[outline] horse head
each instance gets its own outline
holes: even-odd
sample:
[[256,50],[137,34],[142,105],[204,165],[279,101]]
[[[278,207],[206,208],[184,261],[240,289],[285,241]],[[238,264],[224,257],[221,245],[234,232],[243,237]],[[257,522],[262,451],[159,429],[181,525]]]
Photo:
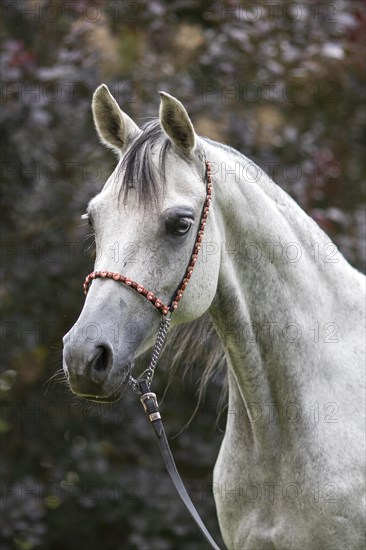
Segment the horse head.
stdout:
[[[170,304],[186,270],[196,239],[206,194],[205,173],[206,168],[203,148],[184,107],[177,99],[162,91],[159,118],[146,124],[141,130],[120,108],[106,86],[102,84],[93,95],[92,108],[95,125],[101,141],[119,155],[117,166],[99,194],[90,201],[83,218],[88,220],[95,235],[96,251],[95,270],[87,282],[87,295],[80,317],[64,338],[63,365],[72,391],[79,396],[99,401],[113,401],[119,398],[133,367],[134,359],[151,346],[161,319],[159,304]],[[174,324],[191,321],[202,315],[209,307],[215,295],[219,269],[219,255],[211,255],[203,259],[199,258],[184,296],[174,317]],[[205,242],[217,242],[217,220],[211,214],[205,232]],[[137,281],[142,293],[132,291],[127,284],[118,284],[118,275],[127,283]],[[154,295],[153,304],[147,302]],[[95,272],[104,275],[95,277]]]

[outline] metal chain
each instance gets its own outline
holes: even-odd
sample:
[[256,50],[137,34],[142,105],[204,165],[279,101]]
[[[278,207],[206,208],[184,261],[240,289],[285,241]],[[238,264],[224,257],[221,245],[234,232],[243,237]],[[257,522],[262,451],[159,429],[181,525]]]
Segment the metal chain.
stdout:
[[[139,378],[143,378],[144,377],[149,388],[151,387],[152,380],[154,375],[156,365],[163,348],[169,328],[171,319],[171,312],[164,317],[160,324],[158,332],[152,352],[148,366],[145,371],[141,374]],[[137,394],[141,393],[139,385],[137,380],[130,374],[128,381],[128,383]]]

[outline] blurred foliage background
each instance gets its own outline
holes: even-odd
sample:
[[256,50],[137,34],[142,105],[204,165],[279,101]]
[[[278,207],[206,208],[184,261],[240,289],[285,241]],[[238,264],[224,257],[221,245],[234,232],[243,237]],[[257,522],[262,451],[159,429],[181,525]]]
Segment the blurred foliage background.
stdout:
[[[353,265],[364,270],[363,244],[365,224],[363,209],[365,172],[364,154],[365,120],[365,2],[358,0],[271,2],[200,0],[25,0],[3,0],[1,41],[2,107],[1,117],[2,273],[1,439],[1,550],[152,549],[206,548],[166,477],[148,425],[133,396],[105,408],[85,404],[74,398],[54,374],[61,365],[61,337],[75,321],[83,303],[81,280],[92,268],[87,227],[79,221],[89,199],[98,191],[115,165],[114,156],[98,143],[89,108],[93,91],[102,82],[106,82],[125,111],[139,123],[158,113],[158,89],[170,92],[184,102],[199,133],[234,146],[260,165],[322,226]],[[213,467],[223,433],[224,417],[215,425],[222,376],[213,381],[190,427],[172,441],[173,451],[189,489],[212,533],[220,540],[210,486]],[[173,379],[163,405],[169,435],[174,435],[182,429],[196,407],[196,392],[202,366],[197,364],[183,385],[179,374]],[[164,360],[154,383],[159,395],[164,391],[170,364]]]

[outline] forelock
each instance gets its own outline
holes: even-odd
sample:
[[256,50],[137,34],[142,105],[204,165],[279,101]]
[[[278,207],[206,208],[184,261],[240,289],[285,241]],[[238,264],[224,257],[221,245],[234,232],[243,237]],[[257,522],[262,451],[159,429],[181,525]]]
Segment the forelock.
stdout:
[[127,150],[123,158],[120,163],[118,170],[120,183],[119,196],[122,200],[126,201],[130,189],[134,188],[140,204],[149,205],[157,202],[164,192],[166,180],[166,158],[173,145],[161,127],[159,119],[155,119],[143,125],[141,134],[135,139]]

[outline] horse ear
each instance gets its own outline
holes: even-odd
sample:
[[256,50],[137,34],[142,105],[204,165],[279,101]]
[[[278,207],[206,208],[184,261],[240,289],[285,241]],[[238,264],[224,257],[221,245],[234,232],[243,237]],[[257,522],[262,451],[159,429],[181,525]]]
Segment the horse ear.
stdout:
[[128,115],[122,111],[106,85],[103,84],[98,87],[94,93],[92,101],[92,109],[94,121],[99,137],[106,146],[112,148],[116,153],[121,153],[125,148],[141,131]]
[[160,112],[159,114],[161,126],[169,137],[184,154],[189,155],[194,148],[196,142],[194,129],[191,121],[182,103],[172,96],[164,92],[159,92],[161,97]]

